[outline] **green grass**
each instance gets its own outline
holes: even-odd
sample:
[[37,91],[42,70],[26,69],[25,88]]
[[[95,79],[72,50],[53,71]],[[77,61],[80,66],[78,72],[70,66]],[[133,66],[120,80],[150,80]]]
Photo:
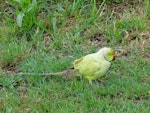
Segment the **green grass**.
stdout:
[[[149,45],[150,29],[149,18],[150,12],[149,10],[150,2],[146,0],[143,2],[139,3],[135,0],[134,2],[129,0],[126,6],[122,0],[98,1],[94,0],[88,1],[77,0],[71,1],[65,0],[56,1],[58,0],[44,1],[40,0],[18,1],[10,0],[12,1],[0,1],[0,59],[0,112],[9,113],[24,113],[28,112],[35,113],[47,112],[70,113],[74,112],[85,113],[97,113],[101,112],[108,113],[149,113],[150,109],[150,94],[148,93],[150,90],[150,70]],[[41,73],[52,72],[58,72],[72,66],[72,62],[76,59],[87,54],[95,52],[104,46],[109,46],[115,48],[117,56],[119,56],[115,62],[112,62],[112,67],[103,79],[103,83],[94,82],[93,86],[90,85],[86,79],[75,77],[67,79],[63,77],[48,76],[18,75],[14,73],[21,72]]]

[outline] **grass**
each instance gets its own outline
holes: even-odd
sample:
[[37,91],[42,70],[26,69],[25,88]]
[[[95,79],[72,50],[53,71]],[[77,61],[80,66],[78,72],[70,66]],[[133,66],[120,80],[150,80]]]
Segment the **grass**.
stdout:
[[[100,112],[109,113],[115,112],[124,113],[128,112],[147,113],[150,111],[150,94],[148,93],[150,90],[150,71],[149,50],[150,36],[149,17],[150,13],[149,8],[150,4],[148,0],[144,0],[144,2],[130,1],[126,3],[122,0],[108,1],[110,2],[91,0],[92,1],[73,0],[75,1],[60,0],[58,3],[56,0],[46,1],[39,0],[25,1],[12,1],[0,1],[0,26],[0,89],[0,112],[12,113],[23,112],[50,112],[69,113],[76,112],[85,113],[89,112],[96,113]],[[103,79],[104,83],[95,83],[92,87],[87,80],[75,77],[67,79],[63,77],[48,77],[28,75],[26,76],[14,74],[18,72],[31,72],[35,73],[56,72],[61,71],[72,66],[72,62],[77,58],[96,51],[103,46],[109,46],[115,48],[118,57],[116,61],[112,63],[112,67]]]

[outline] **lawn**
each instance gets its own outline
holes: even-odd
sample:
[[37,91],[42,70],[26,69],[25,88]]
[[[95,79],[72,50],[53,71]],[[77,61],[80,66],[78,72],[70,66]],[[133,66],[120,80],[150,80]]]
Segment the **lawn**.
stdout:
[[[75,112],[76,113],[149,113],[150,109],[150,0],[111,0],[107,1],[99,0],[100,1],[92,0],[69,0],[42,0],[0,0],[0,112],[5,113],[69,113]],[[111,69],[107,72],[106,76],[102,78],[103,82],[94,81],[93,85],[91,86],[86,79],[78,77],[68,77],[70,78],[55,76],[40,76],[37,74],[55,72],[59,72],[73,66],[73,61],[83,56],[97,51],[101,48],[106,46],[114,48],[116,51],[117,59],[112,64]],[[20,75],[19,72],[28,73],[35,73],[28,75]]]

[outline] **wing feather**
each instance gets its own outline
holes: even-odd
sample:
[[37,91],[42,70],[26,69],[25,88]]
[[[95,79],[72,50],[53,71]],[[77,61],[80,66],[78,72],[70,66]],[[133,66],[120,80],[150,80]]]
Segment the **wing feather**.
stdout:
[[78,69],[79,65],[80,66],[83,59],[83,57],[74,61],[74,68],[77,69]]
[[74,65],[75,69],[79,70],[80,73],[84,76],[95,76],[92,74],[98,73],[96,72],[100,71],[100,69],[101,65],[99,61],[97,61],[92,55],[88,55],[79,59],[75,60]]

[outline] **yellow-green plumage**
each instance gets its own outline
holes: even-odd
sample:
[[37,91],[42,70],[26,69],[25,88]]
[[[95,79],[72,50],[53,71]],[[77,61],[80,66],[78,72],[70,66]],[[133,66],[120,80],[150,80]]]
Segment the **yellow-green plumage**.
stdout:
[[83,57],[74,61],[74,68],[79,71],[79,72],[84,78],[88,79],[91,84],[92,84],[92,80],[98,79],[99,78],[105,75],[111,64],[110,61],[113,60],[115,52],[114,54],[114,52],[111,48],[107,48],[105,47],[101,49],[96,53],[90,54]]

